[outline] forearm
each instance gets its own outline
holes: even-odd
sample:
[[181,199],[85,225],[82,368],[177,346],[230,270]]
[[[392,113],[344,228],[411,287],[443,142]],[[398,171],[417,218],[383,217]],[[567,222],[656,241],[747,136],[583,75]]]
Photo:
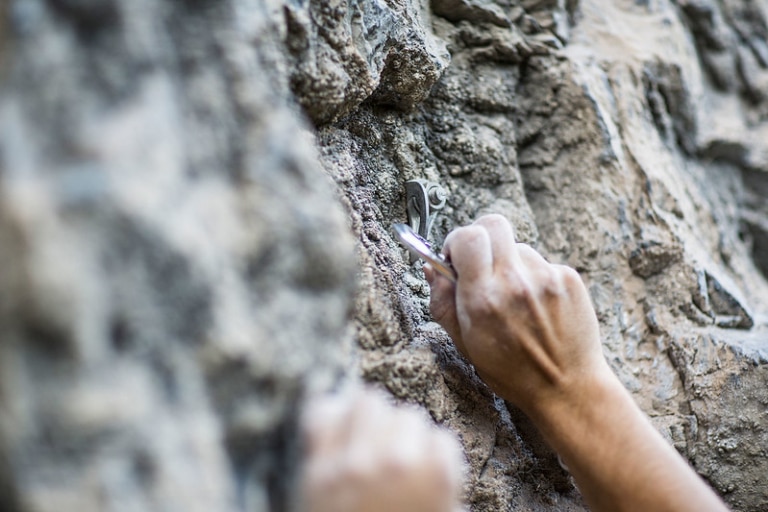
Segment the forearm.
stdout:
[[588,503],[597,511],[725,511],[725,506],[686,463],[653,428],[607,365],[603,356],[597,319],[586,288],[579,275],[571,268],[550,264],[529,246],[516,243],[510,224],[501,216],[485,216],[470,226],[454,230],[446,240],[445,251],[459,277],[455,285],[447,279],[431,275],[432,297],[430,308],[436,320],[447,329],[458,349],[474,364],[479,376],[496,392],[525,411],[569,467]]
[[589,505],[595,511],[727,511],[724,504],[653,427],[615,376],[606,367],[606,371],[590,375],[564,392],[562,400],[554,400],[528,412],[545,437],[567,465]]

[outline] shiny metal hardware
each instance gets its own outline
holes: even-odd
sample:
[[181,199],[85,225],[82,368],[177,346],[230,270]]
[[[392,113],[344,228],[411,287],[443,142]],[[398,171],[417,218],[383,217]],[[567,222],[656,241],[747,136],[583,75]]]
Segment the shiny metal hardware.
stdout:
[[416,179],[405,182],[408,223],[415,232],[425,240],[429,239],[431,228],[438,211],[444,208],[447,198],[447,194],[444,188],[437,183],[422,179]]
[[446,277],[452,282],[457,282],[457,275],[450,262],[447,262],[443,256],[435,254],[431,249],[428,243],[421,237],[420,237],[408,224],[393,224],[393,229],[402,244],[408,249],[412,256],[423,259],[427,262],[438,272]]

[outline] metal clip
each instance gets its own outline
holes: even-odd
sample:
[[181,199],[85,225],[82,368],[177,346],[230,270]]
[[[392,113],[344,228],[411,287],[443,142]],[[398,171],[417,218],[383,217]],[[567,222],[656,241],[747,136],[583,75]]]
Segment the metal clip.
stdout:
[[[444,208],[447,198],[447,194],[444,188],[437,183],[428,181],[423,179],[414,179],[406,182],[406,198],[408,222],[412,229],[425,240],[428,240],[432,225],[438,211]],[[411,254],[411,262],[412,264],[417,258]]]

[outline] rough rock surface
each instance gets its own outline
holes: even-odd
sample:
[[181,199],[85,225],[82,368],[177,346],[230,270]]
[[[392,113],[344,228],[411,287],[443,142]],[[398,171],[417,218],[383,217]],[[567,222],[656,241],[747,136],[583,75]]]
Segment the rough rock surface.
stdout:
[[577,267],[588,285],[601,323],[606,358],[657,427],[737,511],[768,508],[768,4],[763,0],[544,0],[330,0],[318,1],[208,0],[0,0],[0,379],[0,510],[291,510],[301,449],[294,423],[305,397],[356,375],[387,388],[395,399],[417,404],[460,436],[468,461],[466,499],[469,510],[585,510],[575,487],[523,415],[487,390],[428,314],[428,286],[391,235],[391,223],[405,220],[404,181],[419,177],[441,183],[450,195],[431,232],[437,245],[451,229],[487,212],[502,213],[515,225],[519,237],[553,260]]

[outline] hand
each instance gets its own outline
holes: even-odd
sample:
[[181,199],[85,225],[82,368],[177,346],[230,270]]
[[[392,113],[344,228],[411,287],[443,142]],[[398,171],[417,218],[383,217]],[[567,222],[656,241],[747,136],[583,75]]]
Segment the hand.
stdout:
[[457,510],[461,478],[462,459],[458,443],[447,431],[437,429],[416,411],[389,406],[381,395],[371,392],[358,392],[356,396],[338,397],[317,402],[310,407],[304,419],[308,450],[303,483],[305,511],[312,512],[453,512]]
[[457,271],[458,279],[455,285],[428,267],[424,269],[431,286],[431,311],[434,319],[445,328],[460,351],[472,362],[481,378],[499,395],[535,417],[537,408],[573,391],[575,384],[586,378],[611,374],[602,354],[597,320],[585,287],[576,271],[568,267],[549,263],[528,245],[516,243],[511,225],[501,215],[487,215],[469,226],[456,229],[446,239],[444,253]]
[[431,308],[433,316],[450,334],[459,350],[474,364],[478,373],[499,395],[523,409],[537,425],[545,438],[567,464],[592,511],[629,511],[666,510],[683,512],[728,510],[719,499],[651,425],[610,369],[602,355],[597,321],[586,290],[577,273],[568,267],[550,264],[527,245],[515,243],[511,225],[502,217],[494,215],[481,218],[471,226],[457,229],[446,239],[445,250],[459,276],[456,285],[429,269],[425,269],[432,288]]

